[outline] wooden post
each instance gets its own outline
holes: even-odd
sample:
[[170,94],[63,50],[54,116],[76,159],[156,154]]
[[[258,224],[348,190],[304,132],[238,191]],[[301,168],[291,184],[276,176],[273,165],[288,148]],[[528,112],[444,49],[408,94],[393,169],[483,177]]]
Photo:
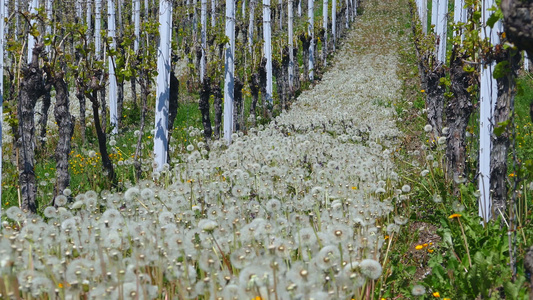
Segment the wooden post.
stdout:
[[[479,178],[478,187],[480,192],[479,209],[479,216],[483,218],[486,223],[492,218],[492,199],[490,193],[490,176],[491,168],[490,166],[492,146],[491,137],[493,130],[493,114],[496,103],[498,90],[496,80],[492,76],[496,63],[494,62],[487,63],[483,62],[481,71],[480,92],[480,122],[479,126],[480,130],[479,134],[480,138],[479,143]],[[501,31],[501,21],[498,21],[492,29],[486,25],[487,21],[493,12],[487,10],[493,6],[495,0],[484,0],[482,8],[482,17],[483,27],[481,31],[481,39],[489,38],[490,42],[494,45],[499,43],[499,37],[497,33]]]
[[273,95],[272,67],[272,56],[271,33],[271,15],[270,0],[263,0],[263,26],[264,48],[264,56],[267,60],[266,69],[267,76],[266,95],[264,95],[267,101],[271,104],[273,103],[272,95]]
[[227,144],[231,144],[231,135],[233,132],[234,121],[233,117],[234,113],[234,55],[235,33],[235,4],[234,0],[226,0],[226,19],[225,34],[229,39],[229,43],[226,44],[225,55],[225,71],[224,94],[224,138]]
[[170,85],[170,64],[171,42],[172,14],[172,3],[168,0],[160,0],[159,15],[159,23],[160,41],[158,49],[158,55],[157,68],[158,72],[156,86],[156,96],[157,98],[155,112],[154,158],[155,164],[154,172],[162,170],[163,166],[167,161],[168,137],[168,119],[169,107]]
[[[108,59],[109,87],[109,99],[110,119],[110,123],[113,128],[112,130],[112,134],[118,134],[118,127],[117,104],[117,83],[115,71],[115,61],[113,56],[109,54]],[[113,0],[108,0],[108,37],[111,38],[111,43],[110,47],[113,51],[116,47],[116,39],[115,41],[116,34],[115,11],[115,6]]]

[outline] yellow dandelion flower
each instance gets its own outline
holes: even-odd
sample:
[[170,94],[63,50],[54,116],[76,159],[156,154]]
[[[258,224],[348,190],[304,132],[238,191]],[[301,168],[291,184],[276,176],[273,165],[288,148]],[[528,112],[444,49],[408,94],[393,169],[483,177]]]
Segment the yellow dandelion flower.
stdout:
[[424,248],[424,246],[422,245],[418,245],[414,248],[417,250],[420,250]]
[[439,292],[434,292],[432,295],[437,298],[440,298],[440,296]]
[[457,218],[461,217],[461,214],[456,213],[451,215],[448,217],[450,219]]

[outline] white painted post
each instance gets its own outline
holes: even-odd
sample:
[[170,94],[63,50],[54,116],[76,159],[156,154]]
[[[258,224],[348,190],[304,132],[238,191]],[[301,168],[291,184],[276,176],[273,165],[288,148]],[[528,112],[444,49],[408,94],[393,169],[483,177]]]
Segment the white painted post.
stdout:
[[264,49],[264,56],[267,60],[266,67],[267,78],[267,82],[266,89],[267,95],[264,95],[267,101],[271,104],[273,103],[272,95],[273,95],[272,67],[272,55],[271,32],[271,15],[270,0],[263,0],[263,27]]
[[251,56],[253,52],[252,48],[254,33],[255,13],[255,9],[257,4],[257,0],[251,0],[249,12],[249,17],[248,36],[248,49]]
[[[9,1],[3,1],[5,2],[4,7],[4,16],[9,16],[9,9],[8,5]],[[4,39],[8,39],[7,38],[9,31],[9,26],[4,26]]]
[[437,47],[436,52],[437,60],[442,63],[446,63],[446,48],[447,26],[447,22],[448,4],[447,0],[433,0],[432,12],[431,19],[431,24],[435,26],[435,33],[437,36]]
[[[86,22],[87,28],[86,37],[87,39],[90,37],[90,33],[92,28],[92,23],[91,19],[92,13],[92,0],[87,0],[86,13]],[[49,0],[48,0],[48,2],[52,2]]]
[[323,0],[323,25],[324,31],[323,48],[323,60],[325,66],[326,64],[328,50],[327,46],[328,28],[328,0]]
[[81,0],[76,0],[75,3],[75,8],[76,16],[81,22],[82,14],[82,5]]
[[138,53],[139,49],[140,33],[140,16],[141,4],[140,0],[134,0],[134,32],[135,36],[134,45],[134,49],[135,53]]
[[529,72],[529,59],[526,51],[523,51],[524,68],[525,71],[528,72]]
[[293,86],[294,76],[294,55],[293,48],[294,50],[293,39],[293,34],[294,36],[293,29],[293,18],[294,20],[293,11],[293,0],[289,0],[288,3],[288,36],[289,58],[289,64],[288,68],[289,82],[289,86],[292,91]]
[[216,25],[216,4],[215,0],[211,0],[211,26],[213,29]]
[[4,89],[3,82],[4,46],[5,41],[4,30],[4,24],[6,9],[6,5],[4,5],[8,2],[4,0],[0,0],[0,216],[2,213],[2,175],[3,171],[2,164],[3,152],[2,141],[3,137],[2,133],[3,127],[3,93]]
[[[115,63],[113,55],[108,55],[109,89],[109,99],[110,119],[110,123],[112,127],[112,134],[118,134],[118,127],[117,104],[117,82],[115,72]],[[115,41],[116,34],[115,11],[115,6],[113,0],[108,0],[108,37],[112,40],[110,47],[112,50],[116,50],[116,39]]]
[[94,31],[95,45],[95,56],[97,60],[101,59],[101,47],[102,49],[101,42],[101,12],[102,8],[101,3],[102,0],[95,0],[95,27]]
[[302,1],[304,0],[298,0],[298,17],[301,17],[302,15]]
[[[46,4],[45,9],[48,21],[49,19],[50,21],[51,22],[47,22],[45,29],[46,34],[49,35],[52,33],[51,21],[52,17],[52,0],[46,0]],[[50,51],[51,47],[52,46],[48,45],[46,47],[46,51],[48,54],[50,58],[51,56]]]
[[[35,46],[36,42],[35,37],[28,33],[28,40],[27,63],[30,64],[32,60],[32,51]],[[38,0],[31,0],[29,6],[29,12],[32,14],[37,14],[37,9],[39,5],[39,4]],[[36,23],[35,19],[31,19],[30,24],[30,26],[34,27]]]
[[345,28],[349,28],[349,21],[350,15],[349,4],[349,0],[345,0],[345,4],[346,8],[345,13]]
[[145,14],[144,18],[148,20],[149,18],[149,4],[148,0],[144,0],[144,6]]
[[332,0],[332,13],[331,11],[332,19],[332,30],[333,48],[334,53],[336,49],[336,8],[337,4],[336,0]]
[[162,171],[163,165],[167,162],[168,136],[168,121],[169,105],[170,83],[170,64],[171,42],[172,14],[172,2],[169,0],[160,0],[159,15],[159,23],[160,41],[158,51],[157,69],[158,71],[156,87],[156,96],[157,98],[155,112],[154,158],[156,164],[155,171]]
[[[467,19],[467,12],[465,8],[464,9],[465,4],[465,0],[455,0],[454,5],[454,22],[455,24],[462,23],[466,23]],[[456,34],[454,31],[454,35]]]
[[427,11],[428,13],[427,4],[428,6],[427,0],[421,0],[422,4],[421,3],[422,9],[421,21],[422,23],[422,29],[424,34],[427,34],[427,21],[428,23],[427,16]]
[[233,117],[234,113],[234,55],[235,33],[235,4],[234,0],[226,0],[226,18],[225,35],[229,38],[229,42],[225,47],[225,72],[224,95],[224,138],[229,146],[231,142],[231,134],[233,133],[234,121]]
[[19,8],[19,0],[15,0],[14,3],[15,20],[16,24],[15,25],[15,29],[14,36],[15,40],[18,40],[18,37],[20,33],[20,27]]
[[[492,146],[491,137],[493,130],[493,111],[494,113],[497,97],[497,83],[493,76],[493,71],[497,63],[493,61],[489,63],[483,62],[481,75],[480,90],[480,127],[479,158],[479,178],[478,187],[480,192],[479,209],[479,214],[487,223],[492,217],[492,198],[490,192],[490,176],[491,168],[490,166]],[[482,20],[484,28],[481,31],[481,39],[488,38],[493,45],[499,44],[499,39],[498,32],[502,32],[501,21],[498,21],[493,28],[488,27],[486,23],[492,13],[489,9],[494,5],[494,0],[484,0],[482,6]]]
[[314,0],[308,0],[308,33],[311,38],[311,41],[309,47],[309,80],[313,81],[314,79],[314,43],[315,45],[314,38]]
[[202,53],[200,61],[200,81],[203,82],[205,76],[206,70],[206,53],[207,45],[206,41],[207,19],[207,0],[201,0],[201,41]]

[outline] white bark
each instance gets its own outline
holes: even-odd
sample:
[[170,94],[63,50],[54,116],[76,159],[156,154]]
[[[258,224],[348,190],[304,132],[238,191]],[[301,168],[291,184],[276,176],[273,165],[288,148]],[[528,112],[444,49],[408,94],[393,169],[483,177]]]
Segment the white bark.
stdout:
[[[5,0],[0,0],[0,183],[2,182],[2,174],[3,170],[2,166],[3,154],[2,140],[3,136],[2,133],[3,127],[2,129],[3,123],[3,94],[4,90],[3,79],[4,55],[4,45],[5,41],[4,30],[4,23],[6,12],[6,4]],[[2,214],[2,188],[0,184],[0,215]]]
[[[32,51],[35,46],[36,42],[35,37],[28,33],[28,39],[27,64],[31,63],[32,57]],[[39,5],[39,4],[38,0],[31,0],[29,6],[29,12],[32,14],[37,14],[37,9]],[[36,25],[36,21],[37,20],[33,19],[30,22],[30,26],[33,26],[32,27]]]
[[157,98],[155,112],[155,124],[154,147],[154,160],[156,163],[155,171],[161,171],[167,159],[168,139],[168,121],[169,105],[170,83],[170,64],[171,42],[172,14],[172,3],[168,0],[160,0],[159,15],[159,23],[160,41],[158,49],[158,56],[157,67],[158,71],[156,87],[156,96]]
[[[496,62],[487,63],[483,62],[480,86],[480,122],[479,126],[480,130],[479,153],[479,177],[478,188],[480,192],[479,209],[479,216],[488,222],[492,217],[492,199],[490,193],[490,167],[492,144],[491,137],[493,130],[493,113],[495,109],[498,89],[496,80],[492,75]],[[502,31],[501,26],[501,21],[498,21],[492,29],[485,24],[492,13],[487,10],[493,6],[495,0],[484,0],[482,8],[482,21],[485,26],[481,31],[481,39],[489,38],[491,43],[494,45],[500,43],[498,33]]]
[[314,50],[315,46],[314,35],[314,0],[308,0],[308,33],[311,38],[310,44],[309,47],[309,80],[313,81],[314,79]]
[[298,0],[298,17],[301,17],[302,15],[302,1],[304,0]]
[[293,30],[293,18],[294,20],[293,11],[293,0],[289,0],[288,3],[288,35],[289,57],[289,64],[288,68],[289,82],[289,86],[292,91],[293,86],[294,76],[294,55],[293,51],[294,47],[293,42],[294,37],[292,36],[294,35]]
[[267,78],[267,82],[266,89],[267,95],[265,95],[266,100],[271,104],[273,103],[272,95],[273,95],[272,67],[272,55],[271,32],[271,15],[270,0],[263,0],[263,27],[264,49],[264,56],[267,60],[266,68]]
[[135,36],[134,45],[134,49],[135,53],[138,53],[139,49],[140,33],[140,16],[141,4],[140,0],[134,0],[134,32]]
[[207,0],[201,0],[201,39],[202,55],[200,61],[200,81],[203,81],[204,78],[206,73],[206,54],[207,44],[206,40],[207,20]]
[[224,95],[224,138],[227,144],[231,144],[231,134],[233,133],[234,121],[234,56],[235,34],[235,4],[234,0],[226,0],[226,14],[225,35],[229,38],[229,42],[225,47],[225,72]]
[[[115,71],[115,61],[113,56],[109,55],[108,59],[109,85],[109,99],[110,119],[110,123],[113,128],[112,130],[112,134],[118,134],[118,127],[117,104],[117,83]],[[108,0],[108,37],[112,40],[110,47],[112,50],[116,49],[116,37],[115,8],[113,0]]]
[[95,55],[97,60],[101,59],[101,47],[102,49],[101,40],[101,9],[102,11],[101,2],[103,0],[95,0],[95,30],[94,34],[95,42]]
[[331,11],[332,19],[332,31],[333,47],[333,51],[335,51],[336,47],[336,8],[337,4],[336,0],[332,0],[332,13]]

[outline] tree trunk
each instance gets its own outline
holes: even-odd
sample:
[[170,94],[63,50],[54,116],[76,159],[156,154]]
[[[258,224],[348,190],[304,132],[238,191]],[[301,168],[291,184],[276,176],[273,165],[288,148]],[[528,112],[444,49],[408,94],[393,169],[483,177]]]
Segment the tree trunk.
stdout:
[[252,126],[255,126],[256,118],[256,107],[259,99],[260,81],[260,76],[258,72],[257,72],[253,74],[252,75],[249,81],[249,85],[252,97],[252,101],[250,107],[250,115],[252,118]]
[[98,90],[105,88],[98,84],[99,80],[100,74],[95,74],[97,75],[93,76],[90,88],[92,90],[91,94],[88,94],[92,104],[94,120],[95,127],[99,145],[99,149],[101,156],[103,168],[108,178],[113,186],[116,186],[116,177],[113,165],[109,157],[107,150],[107,141],[106,134],[103,128],[102,129],[99,113]]
[[35,170],[34,159],[35,161],[35,138],[34,109],[37,101],[45,92],[43,80],[43,73],[39,66],[39,56],[43,49],[43,44],[38,44],[32,50],[32,61],[28,68],[22,69],[23,77],[20,84],[18,110],[18,130],[19,138],[17,142],[18,154],[19,182],[22,200],[22,209],[32,212],[37,212],[36,193],[37,192]]
[[503,22],[504,28],[508,38],[512,42],[517,46],[519,50],[525,50],[530,58],[533,58],[533,1],[513,0],[502,0],[501,9],[504,17]]
[[441,65],[435,67],[431,70],[428,70],[426,74],[427,81],[426,102],[426,107],[428,123],[432,126],[433,130],[433,134],[435,138],[441,135],[442,131],[442,125],[444,104],[444,100],[445,87],[441,83],[441,78],[445,78],[445,72]]
[[447,166],[448,178],[459,178],[459,176],[465,176],[466,150],[466,144],[465,139],[468,122],[473,111],[473,106],[471,100],[471,94],[467,91],[468,87],[477,84],[478,78],[471,73],[464,71],[463,64],[461,58],[457,57],[451,62],[450,73],[452,83],[451,87],[454,97],[448,101],[446,108],[446,123],[449,129],[446,148]]
[[[493,115],[495,128],[492,137],[490,188],[492,192],[493,202],[493,217],[496,218],[502,213],[506,211],[507,189],[507,163],[508,153],[512,128],[512,123],[510,123],[511,114],[514,109],[515,81],[519,67],[518,63],[518,59],[510,54],[508,50],[503,50],[502,55],[496,58],[498,63],[509,63],[507,72],[502,77],[497,78],[498,92],[495,109]],[[503,129],[500,133],[498,129],[499,127]],[[503,125],[508,121],[508,125]]]
[[116,123],[117,130],[123,127],[121,125],[122,121],[123,115],[122,116],[124,101],[124,84],[125,80],[124,76],[121,75],[119,81],[117,77],[117,120],[116,118],[117,124]]
[[167,156],[167,162],[170,163],[170,143],[171,139],[178,108],[179,104],[178,100],[179,96],[179,82],[173,70],[170,73],[170,80],[169,103],[168,127],[168,133]]
[[242,109],[244,104],[243,103],[243,97],[242,88],[244,87],[244,83],[236,76],[234,80],[234,113],[235,131],[243,131],[244,129],[244,120],[243,111]]
[[49,109],[51,104],[51,98],[50,91],[51,90],[47,89],[44,94],[42,99],[41,116],[40,121],[39,119],[40,131],[40,147],[41,151],[43,151],[46,143],[46,137],[47,125]]
[[267,59],[263,58],[259,67],[259,72],[258,70],[260,82],[261,98],[261,105],[263,108],[263,117],[266,118],[268,114],[267,109],[268,98],[267,93],[267,74],[266,69]]
[[71,140],[74,130],[75,118],[69,113],[69,108],[68,87],[63,78],[64,73],[60,73],[55,76],[53,84],[56,91],[56,102],[54,110],[54,115],[58,128],[58,141],[55,152],[56,166],[56,181],[54,189],[54,197],[63,193],[64,190],[69,186],[70,182],[69,165],[68,161],[71,150]]
[[[86,111],[86,100],[85,95],[81,88],[80,89],[81,82],[77,82],[77,86],[76,97],[78,98],[80,107],[80,122],[79,120],[80,127],[80,131],[83,144],[87,143],[86,142],[86,121],[85,117]],[[77,79],[81,80],[81,77]]]
[[300,34],[299,38],[302,43],[303,53],[302,61],[303,59],[303,65],[304,71],[303,69],[304,80],[309,80],[309,56],[311,41],[311,36],[304,34]]
[[137,137],[137,143],[135,152],[134,157],[134,165],[136,172],[136,180],[139,181],[141,177],[142,171],[142,164],[140,160],[141,153],[142,149],[142,139],[144,131],[147,107],[147,99],[150,92],[150,81],[148,77],[148,71],[142,70],[139,75],[139,81],[141,89],[141,113],[139,133]]
[[214,96],[214,108],[215,112],[214,121],[215,124],[214,129],[214,135],[216,139],[220,139],[220,131],[222,120],[222,92],[220,86],[220,84],[214,84],[211,88],[212,92]]
[[211,91],[210,86],[210,80],[205,76],[202,83],[202,87],[200,91],[199,109],[201,113],[202,117],[202,122],[204,130],[204,137],[206,142],[210,142],[212,134],[212,130],[210,118],[210,113],[209,100]]

